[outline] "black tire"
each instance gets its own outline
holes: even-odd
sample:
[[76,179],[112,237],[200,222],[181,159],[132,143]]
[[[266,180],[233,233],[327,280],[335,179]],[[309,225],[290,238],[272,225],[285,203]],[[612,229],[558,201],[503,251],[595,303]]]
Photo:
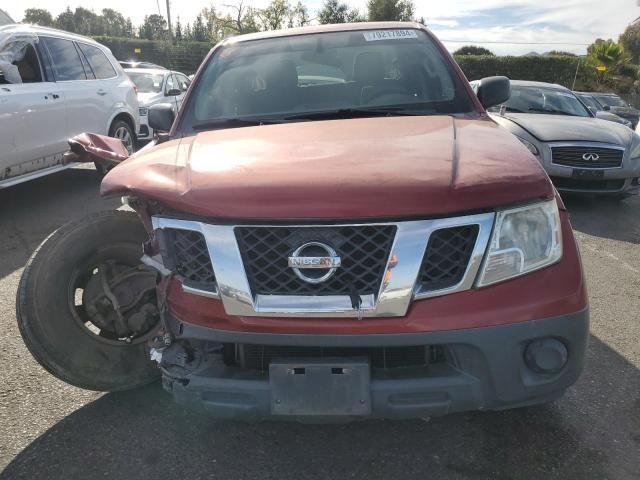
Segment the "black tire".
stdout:
[[136,137],[135,133],[133,129],[129,123],[123,120],[118,119],[113,122],[109,130],[108,136],[116,138],[123,140],[120,132],[125,132],[128,137],[128,143],[124,142],[131,155],[136,149]]
[[116,258],[121,262],[137,266],[141,255],[141,245],[147,235],[135,213],[118,211],[104,211],[95,213],[60,227],[41,244],[29,260],[21,278],[17,295],[17,319],[20,331],[26,345],[37,361],[49,372],[65,382],[86,389],[102,391],[116,391],[134,388],[149,383],[158,377],[159,371],[147,356],[145,341],[128,343],[104,340],[87,329],[78,318],[75,308],[69,300],[74,277],[82,266],[93,262]]

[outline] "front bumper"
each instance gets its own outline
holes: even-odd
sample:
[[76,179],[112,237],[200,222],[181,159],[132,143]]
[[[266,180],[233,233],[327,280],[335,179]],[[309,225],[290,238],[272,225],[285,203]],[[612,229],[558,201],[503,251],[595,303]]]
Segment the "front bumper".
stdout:
[[148,116],[140,116],[140,124],[138,134],[137,136],[139,141],[145,141],[153,139],[153,129],[149,125],[148,120]]
[[[446,361],[430,365],[419,372],[385,370],[378,374],[372,370],[368,389],[370,405],[366,416],[382,418],[417,418],[473,410],[497,410],[544,402],[558,397],[577,380],[582,370],[589,336],[589,315],[586,309],[572,314],[506,325],[450,331],[404,334],[344,335],[273,334],[221,331],[188,324],[171,317],[169,323],[178,340],[189,340],[192,344],[211,345],[223,343],[340,347],[439,345],[446,346]],[[193,370],[164,371],[163,384],[177,402],[206,410],[218,416],[231,417],[271,417],[276,410],[269,375],[229,366],[214,354],[209,354]],[[566,362],[560,370],[552,373],[543,373],[531,367],[526,354],[528,344],[537,339],[551,339],[562,342],[566,349]],[[308,419],[319,421],[328,417],[311,414]],[[340,419],[353,419],[348,414]],[[286,416],[282,419],[302,418]]]

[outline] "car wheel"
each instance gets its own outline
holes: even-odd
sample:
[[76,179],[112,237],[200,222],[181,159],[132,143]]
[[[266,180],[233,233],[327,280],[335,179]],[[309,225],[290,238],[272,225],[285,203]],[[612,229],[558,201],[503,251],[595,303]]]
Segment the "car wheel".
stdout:
[[109,131],[109,136],[120,139],[126,147],[129,154],[130,155],[134,153],[136,144],[135,135],[130,125],[126,121],[120,120],[116,120],[112,125]]
[[[129,124],[125,121],[121,120],[116,120],[111,126],[109,130],[108,136],[119,139],[122,141],[130,155],[136,151],[137,147],[135,136]],[[96,170],[100,176],[105,176],[109,169],[103,165],[96,162],[94,162]]]
[[135,212],[105,211],[90,215],[60,227],[40,245],[25,267],[17,293],[17,319],[20,332],[28,348],[37,361],[49,372],[63,381],[82,388],[101,391],[115,391],[133,388],[150,382],[158,377],[158,369],[148,358],[146,342],[157,334],[160,327],[160,320],[155,293],[156,273],[141,265],[142,242],[148,237]]

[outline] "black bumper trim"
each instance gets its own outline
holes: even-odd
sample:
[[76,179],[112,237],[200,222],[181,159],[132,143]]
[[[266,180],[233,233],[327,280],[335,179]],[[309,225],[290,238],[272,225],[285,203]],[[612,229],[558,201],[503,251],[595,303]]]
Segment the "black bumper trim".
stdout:
[[[436,364],[424,374],[413,377],[386,375],[382,378],[372,377],[370,384],[372,405],[371,416],[382,418],[416,418],[472,410],[499,410],[544,402],[557,398],[578,379],[583,367],[589,334],[589,318],[588,309],[577,313],[509,325],[453,331],[416,334],[323,336],[309,335],[273,335],[221,332],[183,325],[183,337],[221,342],[270,344],[274,345],[355,346],[385,346],[446,344],[452,360],[446,364]],[[213,362],[197,372],[178,379],[165,376],[164,385],[177,402],[204,409],[218,416],[260,418],[272,416],[269,378],[245,372],[233,371],[221,364]],[[553,338],[562,341],[568,349],[568,361],[561,371],[551,374],[536,373],[527,367],[524,358],[524,350],[530,341],[538,338]],[[311,421],[324,421],[325,417],[311,417]]]

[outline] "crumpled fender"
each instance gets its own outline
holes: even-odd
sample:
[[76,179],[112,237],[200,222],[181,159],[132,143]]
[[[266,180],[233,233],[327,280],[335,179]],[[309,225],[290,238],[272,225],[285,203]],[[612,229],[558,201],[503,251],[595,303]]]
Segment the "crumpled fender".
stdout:
[[112,168],[128,158],[129,154],[123,143],[118,139],[102,135],[90,133],[82,133],[68,140],[70,150],[65,153],[63,159],[63,164],[78,162],[82,163],[86,162],[95,163],[99,165],[104,166],[107,170]]

